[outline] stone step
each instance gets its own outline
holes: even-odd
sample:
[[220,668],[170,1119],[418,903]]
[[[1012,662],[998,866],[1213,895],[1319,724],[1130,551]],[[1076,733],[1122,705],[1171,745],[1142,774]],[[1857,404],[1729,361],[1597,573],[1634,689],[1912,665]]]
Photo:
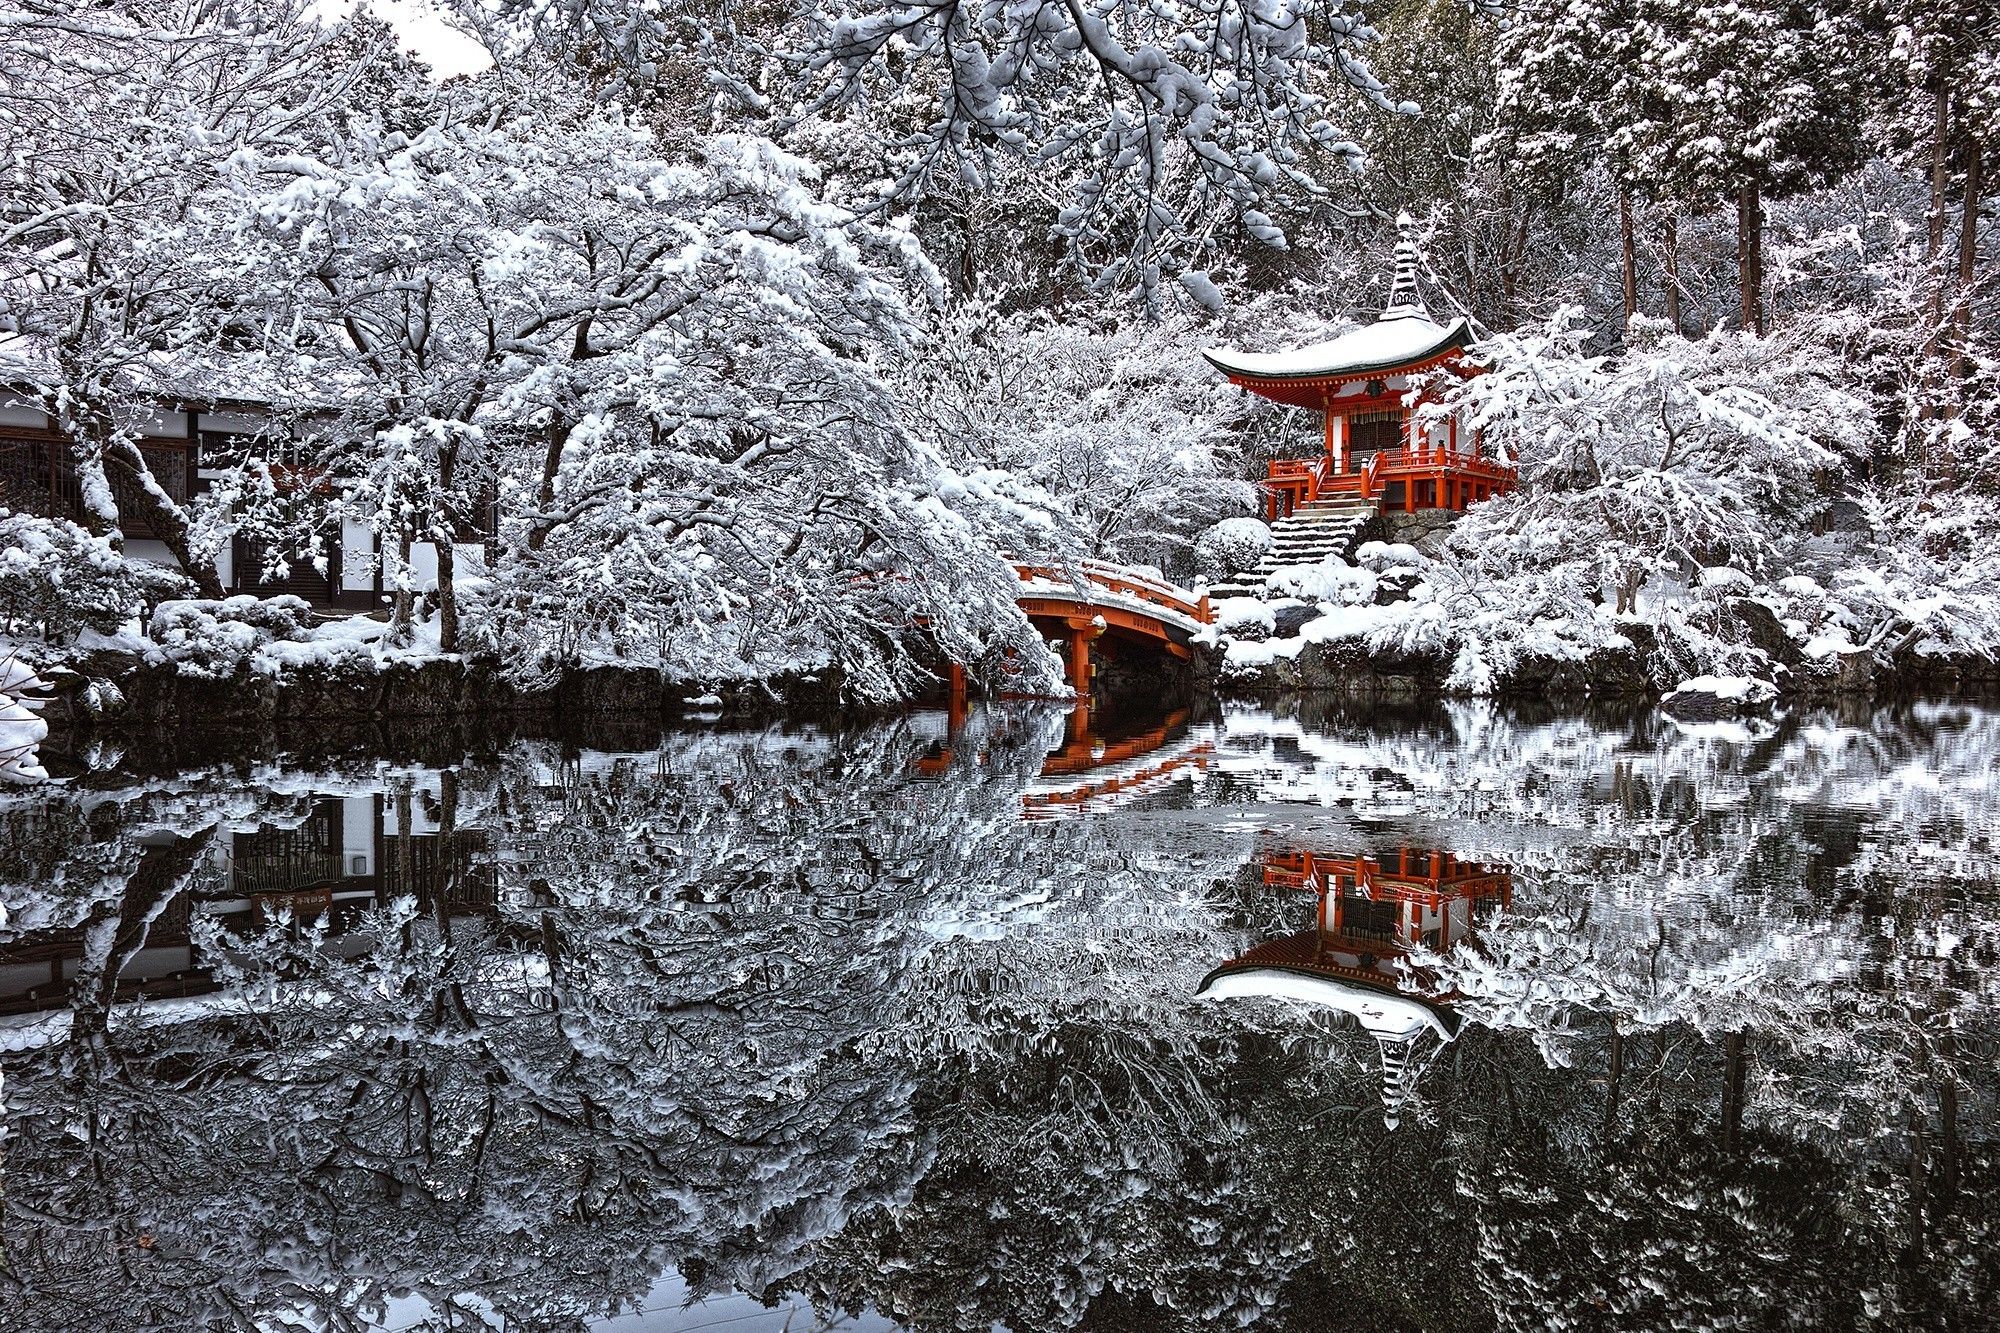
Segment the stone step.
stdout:
[[1352,519],[1302,525],[1273,532],[1273,539],[1281,541],[1291,537],[1317,535],[1326,533],[1347,532],[1365,525],[1365,519]]
[[1210,587],[1210,598],[1271,595],[1265,581],[1279,569],[1347,557],[1359,532],[1379,510],[1375,501],[1343,497],[1300,505],[1291,514],[1271,524],[1272,542],[1255,568],[1241,578]]
[[1308,525],[1273,533],[1273,542],[1283,542],[1289,540],[1304,539],[1352,532],[1365,525],[1364,521],[1356,520]]

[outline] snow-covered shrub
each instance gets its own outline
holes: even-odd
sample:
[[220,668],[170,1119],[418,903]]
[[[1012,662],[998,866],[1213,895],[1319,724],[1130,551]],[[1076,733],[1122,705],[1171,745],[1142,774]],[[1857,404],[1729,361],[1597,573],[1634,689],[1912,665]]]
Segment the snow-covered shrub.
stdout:
[[1196,541],[1194,552],[1197,574],[1212,581],[1222,579],[1256,568],[1270,547],[1273,539],[1269,526],[1255,518],[1238,517],[1223,520],[1209,527]]
[[1378,586],[1376,574],[1332,557],[1313,564],[1281,568],[1269,580],[1270,588],[1303,600],[1336,605],[1364,605],[1373,602]]
[[1835,492],[1829,480],[1847,460],[1865,454],[1875,438],[1872,411],[1834,378],[1839,356],[1800,337],[1755,338],[1722,331],[1695,342],[1637,320],[1626,350],[1615,359],[1588,353],[1589,332],[1571,309],[1544,324],[1479,343],[1473,356],[1492,371],[1446,390],[1450,406],[1467,413],[1489,449],[1519,464],[1522,488],[1471,510],[1449,538],[1450,550],[1498,583],[1525,571],[1572,570],[1591,605],[1608,598],[1615,613],[1633,612],[1646,581],[1691,567],[1727,565],[1755,577],[1775,567],[1788,542],[1803,536]]
[[1660,685],[1689,676],[1772,679],[1782,668],[1755,642],[1735,603],[1753,589],[1753,581],[1740,570],[1719,566],[1698,570],[1685,597],[1663,602],[1652,619],[1657,631],[1657,660],[1653,674]]
[[1214,626],[1219,633],[1235,639],[1267,639],[1275,630],[1275,612],[1269,603],[1257,597],[1223,598],[1213,604]]
[[156,564],[124,558],[109,542],[64,519],[0,512],[0,627],[13,634],[37,635],[51,642],[67,642],[86,628],[112,634],[139,616],[147,603],[185,594],[192,586],[179,573]]
[[220,600],[177,600],[160,604],[147,626],[148,635],[183,673],[220,678],[235,675],[262,648],[276,641],[301,639],[311,624],[311,608],[295,595],[264,598],[240,595]]
[[1386,543],[1379,541],[1367,541],[1356,548],[1353,558],[1355,564],[1378,574],[1394,569],[1406,568],[1421,570],[1428,568],[1433,562],[1415,547],[1405,543]]
[[1928,656],[2000,657],[2000,546],[1991,535],[2000,529],[2000,500],[1979,494],[1921,493],[1899,488],[1866,496],[1873,529],[1882,535],[1866,562],[1836,571],[1830,580],[1828,622],[1849,634],[1857,646],[1876,647],[1890,655],[1907,650]]
[[[33,671],[13,656],[0,660],[0,784],[22,785],[45,781],[49,775],[38,759],[38,745],[47,737],[48,725],[35,713],[40,703],[31,696],[48,688]],[[5,923],[4,911],[0,911],[0,925]]]

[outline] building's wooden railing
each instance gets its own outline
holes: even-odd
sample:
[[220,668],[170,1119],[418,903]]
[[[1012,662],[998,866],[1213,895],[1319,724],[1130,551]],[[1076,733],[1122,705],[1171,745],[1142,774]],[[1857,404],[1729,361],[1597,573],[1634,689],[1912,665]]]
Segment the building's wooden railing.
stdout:
[[[1449,479],[1477,484],[1483,492],[1500,493],[1512,488],[1519,476],[1512,466],[1450,447],[1428,443],[1370,452],[1353,471],[1336,471],[1330,456],[1309,460],[1277,460],[1269,463],[1263,487],[1267,493],[1269,518],[1287,517],[1297,506],[1338,495],[1378,501],[1391,482],[1442,481]],[[1464,508],[1467,486],[1455,486],[1453,508]],[[1442,494],[1432,507],[1445,507]]]
[[1376,898],[1506,897],[1511,895],[1512,876],[1480,864],[1462,862],[1448,852],[1402,850],[1385,862],[1373,857],[1322,857],[1309,852],[1273,853],[1266,855],[1263,873],[1266,885],[1315,892],[1336,892]]

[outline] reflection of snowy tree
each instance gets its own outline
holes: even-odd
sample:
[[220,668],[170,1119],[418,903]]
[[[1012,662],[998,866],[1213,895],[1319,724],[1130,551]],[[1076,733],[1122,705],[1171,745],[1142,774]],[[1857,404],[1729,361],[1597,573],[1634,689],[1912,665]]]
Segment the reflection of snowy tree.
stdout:
[[[7,1026],[8,1172],[0,1329],[125,1328],[140,1309],[157,1323],[366,1323],[397,1292],[496,1312],[520,1328],[577,1328],[677,1268],[693,1289],[802,1294],[826,1311],[871,1304],[925,1329],[1042,1328],[1724,1326],[1775,1309],[1798,1325],[1978,1322],[1992,1297],[1992,988],[1990,714],[1965,707],[1882,713],[1864,730],[1825,714],[1723,731],[1617,716],[1546,721],[1470,707],[1341,724],[1233,713],[1185,805],[1027,825],[1020,800],[1062,727],[1055,715],[984,713],[951,742],[925,718],[855,729],[680,733],[631,755],[524,742],[462,762],[220,766],[140,779],[118,771],[11,796],[0,821],[1,951],[71,942],[74,1015]],[[1209,967],[1303,923],[1263,889],[1248,829],[1284,799],[1284,819],[1348,850],[1428,843],[1513,871],[1513,912],[1439,967],[1465,1019],[1395,1134],[1383,1130],[1372,1041],[1291,1009],[1191,1002]],[[421,808],[439,876],[326,924],[206,911],[228,892],[209,849],[227,833],[297,825],[326,794],[375,794],[406,833]],[[134,1012],[114,987],[122,958],[169,927],[204,942],[225,990]]]

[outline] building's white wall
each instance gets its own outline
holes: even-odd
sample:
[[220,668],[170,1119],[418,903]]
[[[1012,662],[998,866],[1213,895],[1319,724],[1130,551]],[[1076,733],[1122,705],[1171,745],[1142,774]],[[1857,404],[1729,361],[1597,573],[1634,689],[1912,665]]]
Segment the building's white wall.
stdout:
[[486,571],[486,550],[482,543],[454,543],[457,577],[471,577],[483,575]]
[[263,414],[238,411],[201,411],[198,416],[198,426],[199,430],[233,434],[255,434],[265,429],[269,423],[269,417]]
[[343,798],[342,828],[343,874],[351,876],[364,876],[374,872],[375,797],[371,796],[351,796]]
[[225,589],[233,586],[234,576],[233,543],[225,543],[218,553],[215,564],[219,582]]
[[[414,835],[438,832],[440,826],[433,812],[440,808],[441,782],[436,772],[418,775],[412,783],[408,801],[410,812],[410,832]],[[392,790],[382,797],[384,837],[398,836],[403,832],[398,808],[401,798]]]
[[187,435],[188,417],[187,412],[167,410],[151,405],[138,405],[128,408],[114,410],[114,420],[122,427],[134,430],[143,435],[160,438],[185,439]]
[[0,394],[0,426],[13,426],[39,430],[50,428],[49,419],[40,409],[27,401],[11,395]]
[[346,591],[371,591],[374,587],[374,549],[373,534],[366,525],[347,518],[342,522],[341,535],[342,569],[341,588]]
[[173,568],[179,568],[178,563],[163,542],[153,539],[136,538],[125,540],[124,553],[131,558],[143,560]]
[[414,586],[421,589],[435,588],[437,573],[437,556],[435,544],[428,542],[417,542],[412,544],[411,557],[411,569]]

